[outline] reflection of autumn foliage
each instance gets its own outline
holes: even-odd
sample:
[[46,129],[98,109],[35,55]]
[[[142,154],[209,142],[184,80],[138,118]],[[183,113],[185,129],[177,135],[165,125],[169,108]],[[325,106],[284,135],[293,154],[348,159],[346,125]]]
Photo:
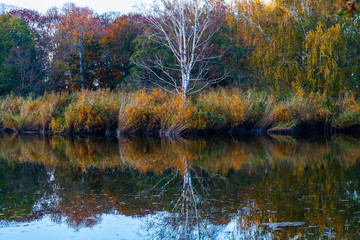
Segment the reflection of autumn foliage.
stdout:
[[190,154],[192,153],[187,151],[185,142],[181,140],[171,139],[150,139],[146,142],[140,141],[134,141],[127,139],[121,139],[119,144],[121,157],[122,159],[127,165],[139,170],[142,172],[154,172],[158,174],[163,172],[165,170],[171,168],[177,169],[179,172],[183,172],[183,165],[182,156],[185,155],[191,159],[195,158]]
[[[81,169],[56,168],[55,172],[52,172],[54,179],[48,179],[43,182],[44,186],[40,190],[38,196],[36,205],[41,206],[40,211],[38,206],[26,216],[17,219],[17,221],[24,222],[40,219],[46,215],[50,215],[51,219],[57,223],[65,222],[71,227],[77,229],[83,227],[90,227],[98,223],[101,219],[101,214],[115,214],[119,213],[128,216],[142,216],[159,211],[163,208],[163,202],[159,205],[152,205],[155,200],[134,198],[139,182],[135,181],[126,182],[130,179],[136,179],[136,173],[127,173],[123,171],[89,169],[85,175],[83,183]],[[150,187],[152,183],[141,186],[146,189]]]
[[97,224],[101,218],[101,214],[109,213],[114,207],[114,202],[105,195],[98,196],[90,191],[85,192],[87,196],[81,196],[81,193],[75,191],[67,189],[66,193],[64,192],[57,192],[57,194],[64,194],[59,196],[62,200],[58,204],[54,203],[53,205],[49,206],[49,213],[53,221],[60,223],[64,218],[66,223],[70,226],[74,228],[78,228],[84,226],[88,227]]
[[49,167],[97,167],[103,169],[109,167],[121,166],[119,155],[119,150],[116,142],[110,139],[107,140],[101,139],[77,138],[74,139],[58,137],[54,138],[29,136],[27,137],[21,137],[17,135],[7,136],[1,140],[1,155],[10,161],[21,162],[34,162]]
[[[334,157],[328,157],[327,164],[317,167],[311,167],[307,166],[304,170],[299,171],[295,169],[289,172],[286,166],[290,163],[277,164],[264,176],[255,190],[256,197],[255,202],[258,213],[245,217],[252,222],[262,223],[267,222],[273,223],[290,222],[305,222],[304,227],[298,228],[290,228],[285,231],[276,231],[273,233],[275,238],[286,239],[296,236],[300,236],[305,237],[309,233],[319,237],[323,234],[329,234],[328,237],[356,238],[356,228],[358,227],[355,218],[355,214],[360,208],[358,199],[352,197],[351,195],[359,189],[358,173],[359,169],[359,163],[355,167],[348,169],[340,166],[340,161],[334,161]],[[317,226],[313,229],[307,226]]]
[[[101,215],[107,213],[118,213],[129,216],[142,216],[159,211],[173,212],[174,205],[181,195],[184,173],[191,174],[192,186],[197,197],[197,204],[198,213],[207,224],[218,225],[227,224],[235,218],[240,230],[257,229],[257,234],[281,239],[299,236],[305,237],[307,232],[320,236],[331,227],[333,236],[353,238],[354,229],[358,227],[356,211],[360,211],[359,201],[356,197],[359,187],[358,178],[360,151],[358,138],[335,136],[309,142],[294,138],[277,136],[272,139],[259,138],[235,139],[191,139],[151,138],[147,139],[129,138],[112,139],[45,137],[25,137],[4,135],[0,140],[0,157],[7,159],[8,164],[16,166],[40,166],[32,171],[42,171],[43,176],[38,184],[38,192],[30,203],[38,206],[31,211],[31,206],[27,207],[28,213],[16,217],[10,210],[6,216],[8,220],[29,221],[48,215],[56,222],[66,222],[74,228],[92,226],[101,220]],[[303,227],[286,227],[282,230],[275,231],[269,226],[262,223],[305,222]],[[20,182],[32,181],[28,175],[19,175]],[[15,189],[15,184],[4,188]],[[33,190],[29,188],[27,195],[31,195]],[[0,168],[2,172],[10,171],[5,168]],[[188,165],[184,165],[184,156],[187,160]],[[309,228],[310,224],[317,228]]]
[[336,155],[345,161],[339,162],[346,167],[349,167],[356,163],[360,153],[358,146],[358,140],[350,137],[334,137],[326,140],[308,142],[288,137],[276,137],[272,140],[263,138],[243,140],[214,138],[210,139],[152,138],[143,139],[137,138],[120,138],[119,140],[111,138],[90,138],[40,137],[33,136],[23,137],[16,135],[5,135],[0,140],[0,156],[14,162],[32,162],[41,164],[48,167],[79,167],[83,169],[92,168],[106,169],[111,167],[122,168],[131,168],[144,173],[148,172],[161,173],[168,169],[175,169],[182,173],[183,165],[182,157],[184,156],[188,159],[190,166],[196,166],[208,172],[226,174],[230,169],[236,171],[243,169],[256,170],[269,164],[273,167],[287,161],[297,172],[309,167],[328,167],[327,157]]

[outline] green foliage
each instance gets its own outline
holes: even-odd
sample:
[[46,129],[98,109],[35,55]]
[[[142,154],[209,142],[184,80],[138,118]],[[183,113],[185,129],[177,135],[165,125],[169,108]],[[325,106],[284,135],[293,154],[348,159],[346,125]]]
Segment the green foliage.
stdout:
[[349,14],[346,7],[341,8],[336,14],[338,14],[336,15],[348,17],[349,15]]
[[[34,43],[33,38],[29,29],[24,19],[8,15],[0,15],[0,95],[8,93],[15,90],[20,84],[21,78],[20,80],[19,73],[20,70],[18,65],[13,63],[10,59],[15,57],[13,52],[10,51],[17,49],[24,49],[24,51],[30,51],[30,54],[34,55]],[[28,60],[24,58],[25,59],[15,59],[22,61]],[[21,94],[23,92],[19,91],[17,92]]]
[[351,16],[352,15],[358,11],[360,10],[360,6],[358,4],[356,0],[343,0],[343,6],[336,14],[340,16],[347,17]]
[[23,19],[9,15],[0,15],[0,40],[1,44],[0,53],[0,60],[4,59],[7,52],[14,46],[32,46],[33,40],[30,31],[27,26],[26,22]]
[[[156,39],[147,28],[144,33],[134,40],[134,51],[131,57],[131,62],[133,63],[137,62],[139,65],[146,64],[151,67],[153,72],[150,72],[148,69],[142,68],[134,64],[131,65],[131,77],[142,84],[148,85],[150,83],[156,82],[157,75],[162,78],[171,83],[173,79],[181,79],[181,73],[177,70],[176,60],[175,56],[162,44]],[[164,82],[163,85],[166,88],[172,89],[171,85]],[[157,64],[156,61],[162,62],[163,66]],[[166,74],[161,70],[167,69],[168,74]],[[170,75],[172,79],[168,79]]]

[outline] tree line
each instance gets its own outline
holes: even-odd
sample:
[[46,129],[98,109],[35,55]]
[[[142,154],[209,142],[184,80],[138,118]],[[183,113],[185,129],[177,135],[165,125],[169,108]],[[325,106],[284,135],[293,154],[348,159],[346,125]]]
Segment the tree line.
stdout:
[[230,3],[220,0],[159,0],[141,12],[128,14],[112,13],[98,14],[91,9],[77,6],[72,3],[66,4],[61,8],[51,8],[44,14],[31,10],[1,5],[0,15],[0,95],[12,93],[22,95],[35,94],[39,95],[51,91],[69,91],[89,89],[95,90],[104,88],[117,89],[157,86],[169,92],[186,96],[197,92],[210,85],[235,85],[245,88],[271,89],[275,94],[282,95],[298,91],[319,92],[327,96],[334,96],[345,90],[359,92],[360,70],[360,27],[357,13],[358,5],[357,1],[321,0],[276,0],[269,2],[258,0],[236,0]]

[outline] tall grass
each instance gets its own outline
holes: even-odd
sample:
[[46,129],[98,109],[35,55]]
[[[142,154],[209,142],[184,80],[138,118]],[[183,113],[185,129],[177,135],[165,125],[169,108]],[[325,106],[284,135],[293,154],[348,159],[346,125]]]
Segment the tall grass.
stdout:
[[34,99],[32,96],[26,98],[16,97],[11,95],[1,101],[0,108],[1,111],[0,118],[1,125],[6,128],[14,130],[24,130],[22,129],[31,130],[45,130],[49,128],[54,103],[56,100],[55,94],[47,95],[46,94],[42,97]]
[[237,89],[220,89],[206,91],[186,100],[179,96],[175,96],[158,89],[147,91],[141,90],[128,93],[114,92],[109,90],[76,92],[72,93],[50,93],[38,98],[31,96],[25,98],[11,95],[0,100],[0,124],[1,128],[17,131],[49,131],[53,133],[78,132],[103,132],[107,130],[118,130],[122,132],[154,132],[162,134],[180,134],[185,131],[190,130],[197,131],[210,129],[215,130],[237,128],[235,127],[268,130],[283,130],[307,126],[323,126],[339,129],[349,128],[360,125],[360,106],[357,100],[350,92],[342,94],[338,99],[330,99],[321,94],[313,93],[305,95],[302,91],[298,91],[294,96],[284,99],[278,99],[269,93],[252,90],[244,91]]
[[112,92],[107,89],[102,91],[88,91],[72,93],[56,93],[46,94],[38,99],[31,96],[25,98],[9,95],[0,102],[0,123],[2,128],[9,129],[16,131],[52,131],[53,133],[72,132],[79,132],[83,131],[87,132],[113,129],[117,129],[118,117],[120,104],[123,100],[124,94]]
[[158,130],[161,132],[173,133],[178,134],[187,129],[192,127],[191,125],[192,119],[196,110],[190,100],[185,100],[180,96],[173,96],[159,89],[155,89],[149,92],[140,91],[128,94],[126,102],[121,107],[119,113],[119,130],[128,132],[137,131],[151,131]]
[[123,99],[123,94],[112,92],[108,90],[104,90],[102,91],[86,91],[78,93],[74,99],[66,108],[64,114],[65,121],[64,122],[67,129],[71,131],[97,131],[114,129],[117,127],[119,107]]
[[339,129],[360,125],[360,108],[359,104],[351,93],[346,93],[343,97],[338,99],[335,106],[335,112],[334,116],[332,120],[332,125],[336,128],[341,128]]
[[196,120],[192,127],[198,129],[209,129],[230,128],[239,125],[244,122],[245,118],[245,108],[247,105],[244,100],[243,96],[238,91],[234,90],[229,90],[221,89],[219,90],[212,90],[207,92],[201,93],[197,99],[195,105],[197,109],[196,114]]

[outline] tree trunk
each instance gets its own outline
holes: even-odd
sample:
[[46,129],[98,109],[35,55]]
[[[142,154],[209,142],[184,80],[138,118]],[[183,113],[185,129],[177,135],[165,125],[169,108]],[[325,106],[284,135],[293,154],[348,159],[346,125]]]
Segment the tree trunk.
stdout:
[[79,53],[80,63],[80,67],[81,83],[81,90],[83,91],[85,90],[84,85],[83,67],[83,63],[82,48],[81,38],[79,38]]
[[184,100],[185,100],[187,96],[186,97],[187,93],[187,86],[186,81],[187,83],[186,79],[186,75],[184,72],[182,75],[182,96]]

